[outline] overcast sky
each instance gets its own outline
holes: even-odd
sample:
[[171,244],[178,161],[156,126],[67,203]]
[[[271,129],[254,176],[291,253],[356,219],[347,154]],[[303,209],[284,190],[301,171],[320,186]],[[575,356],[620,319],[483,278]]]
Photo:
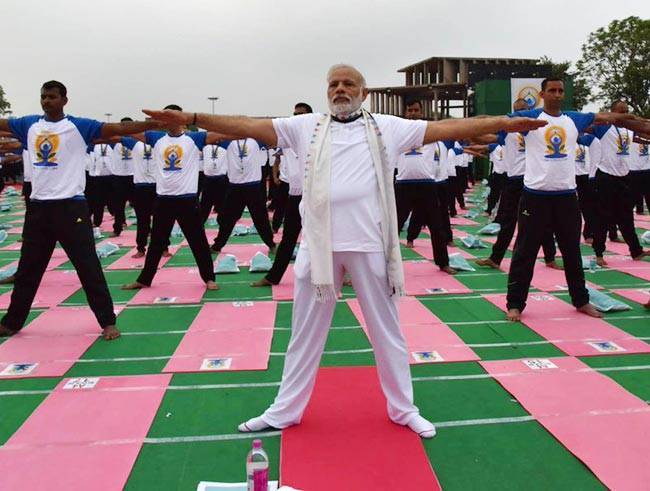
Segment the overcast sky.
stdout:
[[130,0],[97,1],[93,0],[1,0],[0,82],[16,116],[40,112],[39,89],[43,81],[56,78],[67,85],[69,92],[68,114],[105,119],[104,113],[113,113],[112,120],[125,115],[140,118],[140,109],[176,103],[191,111],[211,111],[207,96],[218,96],[217,111],[226,114],[287,115],[298,100],[310,102],[316,110],[326,110],[325,75],[328,66],[341,61],[359,66],[370,86],[402,85],[404,76],[395,70],[431,56],[536,58],[545,54],[557,61],[577,59],[589,33],[615,19],[633,15],[650,19],[650,1],[641,0],[545,0],[529,2],[510,0],[475,1],[461,0],[301,0]]

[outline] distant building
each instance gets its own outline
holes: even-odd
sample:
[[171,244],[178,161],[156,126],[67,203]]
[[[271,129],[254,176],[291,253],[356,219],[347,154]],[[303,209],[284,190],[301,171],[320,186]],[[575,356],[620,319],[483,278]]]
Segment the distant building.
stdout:
[[[452,109],[457,109],[456,115],[465,117],[477,114],[502,114],[508,111],[511,103],[510,96],[510,79],[514,78],[535,79],[550,76],[551,65],[541,65],[537,59],[492,58],[459,58],[433,57],[397,70],[405,74],[405,86],[369,88],[369,96],[372,112],[403,116],[405,99],[416,98],[422,102],[425,118],[433,120],[450,117]],[[502,82],[495,85],[493,81]]]

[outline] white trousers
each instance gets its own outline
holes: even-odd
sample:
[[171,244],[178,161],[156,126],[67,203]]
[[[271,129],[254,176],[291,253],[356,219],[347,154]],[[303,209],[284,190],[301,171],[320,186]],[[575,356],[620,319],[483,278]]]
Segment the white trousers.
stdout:
[[[380,383],[387,400],[388,414],[393,422],[404,425],[419,412],[413,403],[413,393],[408,354],[405,340],[400,330],[397,303],[389,292],[384,252],[333,252],[335,289],[340,291],[345,270],[350,274],[367,326],[376,361]],[[337,300],[318,302],[311,282],[309,252],[301,248],[294,264],[295,280],[291,338],[286,355],[281,386],[274,402],[261,417],[268,424],[277,428],[284,428],[300,422],[312,392]]]

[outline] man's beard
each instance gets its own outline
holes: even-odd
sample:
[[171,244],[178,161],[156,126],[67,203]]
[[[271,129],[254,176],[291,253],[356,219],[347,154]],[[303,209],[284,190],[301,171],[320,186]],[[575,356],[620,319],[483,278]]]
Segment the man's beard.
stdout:
[[357,96],[349,99],[345,102],[340,102],[334,103],[331,99],[328,103],[330,111],[333,115],[340,119],[347,119],[359,111],[361,107],[363,101],[361,96]]

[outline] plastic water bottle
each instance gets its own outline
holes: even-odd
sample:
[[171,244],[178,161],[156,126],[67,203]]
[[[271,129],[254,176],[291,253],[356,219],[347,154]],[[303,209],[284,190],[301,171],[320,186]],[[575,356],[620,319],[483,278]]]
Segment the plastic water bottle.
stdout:
[[248,454],[246,462],[247,480],[247,487],[248,491],[268,491],[268,473],[269,461],[268,456],[262,447],[262,441],[258,439],[253,441],[253,445],[251,450]]

